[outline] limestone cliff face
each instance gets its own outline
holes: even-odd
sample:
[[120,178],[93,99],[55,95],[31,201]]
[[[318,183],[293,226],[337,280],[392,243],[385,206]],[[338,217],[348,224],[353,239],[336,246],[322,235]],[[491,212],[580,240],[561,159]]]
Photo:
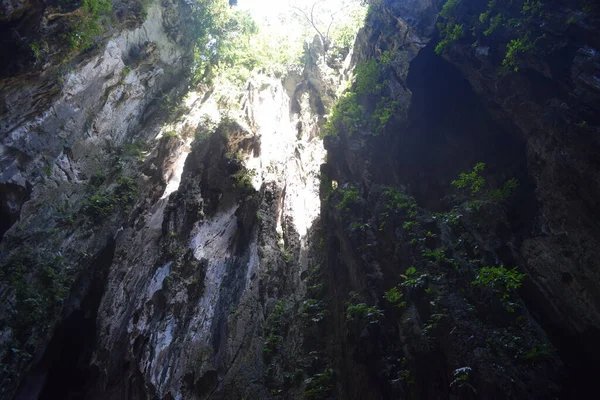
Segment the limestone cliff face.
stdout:
[[[1,70],[0,183],[1,241],[0,246],[0,397],[24,399],[208,399],[571,398],[585,394],[598,371],[593,362],[598,354],[597,269],[598,131],[598,20],[595,8],[553,0],[516,10],[499,1],[485,18],[488,5],[469,0],[459,1],[440,15],[443,0],[388,0],[374,2],[350,58],[357,79],[370,70],[369,87],[349,86],[361,117],[320,141],[321,132],[332,132],[324,123],[340,87],[352,71],[331,61],[318,40],[307,47],[305,68],[278,78],[257,74],[233,97],[217,86],[188,88],[191,47],[182,33],[186,2],[150,3],[146,17],[118,25],[102,46],[82,55],[59,80],[50,64],[25,67],[27,58],[18,57]],[[3,2],[0,29],[24,33],[48,19],[40,3]],[[485,185],[478,194],[458,190],[450,182],[479,162],[485,162]],[[526,276],[518,289],[507,276],[479,285],[485,267],[501,267]],[[479,24],[499,14],[512,28],[481,33]],[[501,68],[517,31],[530,39]],[[447,24],[463,25],[463,35],[444,36]],[[3,37],[2,43],[23,47],[23,38]],[[433,49],[447,38],[448,42],[438,56]],[[519,185],[502,189],[514,177]]]
[[[45,349],[59,322],[81,307],[82,302],[110,262],[114,236],[128,208],[141,199],[135,195],[141,187],[139,159],[146,148],[143,143],[158,134],[164,114],[160,108],[165,96],[185,88],[186,82],[180,78],[188,72],[190,59],[189,43],[176,41],[168,32],[179,23],[179,3],[150,4],[145,22],[140,26],[125,30],[108,39],[105,47],[89,54],[59,79],[52,66],[47,66],[40,75],[27,70],[25,74],[2,76],[2,117],[0,153],[1,176],[2,244],[1,326],[3,370],[0,377],[3,396],[11,396],[23,378],[23,372],[41,360]],[[21,398],[33,398],[43,384],[44,372],[34,372]],[[163,182],[160,175],[157,180],[147,179],[140,193],[142,198]]]
[[[101,379],[91,398],[139,398],[142,392],[154,398],[198,399],[211,398],[268,398],[270,388],[264,379],[270,374],[275,385],[285,372],[294,373],[301,367],[294,358],[302,354],[303,335],[298,324],[280,325],[276,332],[269,332],[269,314],[289,314],[297,311],[306,290],[302,277],[313,261],[308,251],[312,240],[310,233],[319,210],[317,166],[322,162],[324,151],[315,131],[320,116],[310,103],[321,102],[318,93],[304,88],[306,76],[289,77],[287,81],[260,76],[251,80],[241,102],[247,121],[222,120],[216,128],[200,124],[195,128],[198,137],[182,155],[185,160],[177,192],[163,194],[156,204],[119,233],[116,242],[116,253],[98,315],[99,343],[92,360],[93,369],[99,368]],[[204,103],[201,97],[186,117],[190,121],[211,107],[211,97]],[[275,367],[289,370],[267,371]]]
[[[598,94],[596,52],[597,13],[591,8],[557,2],[543,2],[543,10],[528,18],[525,9],[493,9],[487,16],[499,15],[508,25],[477,37],[478,21],[490,6],[462,0],[447,18],[440,17],[441,2],[383,1],[359,38],[355,55],[357,64],[391,51],[393,60],[385,62],[382,94],[400,102],[382,134],[366,127],[351,135],[346,131],[325,140],[329,158],[322,171],[337,184],[325,205],[322,216],[328,235],[330,289],[338,293],[357,292],[359,297],[333,297],[337,310],[357,303],[370,312],[381,311],[377,324],[365,316],[358,324],[341,315],[337,318],[335,337],[345,337],[336,357],[342,361],[343,398],[376,397],[459,398],[547,398],[558,395],[568,399],[585,391],[587,373],[593,373],[594,333],[598,330],[595,310],[598,230],[596,224],[597,192],[596,144]],[[464,202],[449,182],[481,160],[486,163],[488,184],[499,187],[513,176],[520,182],[512,201],[502,204]],[[472,283],[483,266],[517,267],[528,275],[515,297],[519,309],[509,312]],[[448,23],[463,24],[465,31],[437,56],[433,50],[441,39],[434,23]],[[526,50],[518,49],[515,64],[502,60],[517,31],[537,41]],[[406,303],[400,312],[381,296],[394,287],[399,288]],[[358,101],[368,110],[374,99],[363,95]]]
[[[34,75],[6,77],[2,151],[3,203],[2,340],[2,398],[177,398],[268,398],[271,392],[289,391],[299,398],[305,365],[301,320],[296,320],[306,289],[304,281],[315,261],[313,233],[320,208],[318,171],[326,153],[318,134],[325,110],[342,79],[341,72],[327,65],[320,42],[307,45],[306,69],[277,78],[257,74],[229,105],[242,111],[235,113],[220,106],[228,94],[218,87],[201,87],[190,92],[180,107],[175,100],[187,90],[191,45],[171,32],[185,28],[173,24],[186,10],[184,3],[150,4],[145,22],[109,38],[104,48],[74,67],[59,84]],[[30,94],[43,98],[38,103]]]

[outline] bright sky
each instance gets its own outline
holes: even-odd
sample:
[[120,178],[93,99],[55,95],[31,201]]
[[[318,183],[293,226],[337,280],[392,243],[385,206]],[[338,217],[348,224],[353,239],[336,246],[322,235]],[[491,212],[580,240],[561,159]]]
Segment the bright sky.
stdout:
[[[278,15],[284,15],[291,16],[295,11],[290,5],[300,8],[310,15],[310,10],[313,4],[317,3],[314,10],[315,21],[321,23],[316,25],[325,25],[324,30],[325,30],[331,18],[330,15],[336,11],[343,10],[335,17],[336,21],[342,20],[344,14],[348,12],[353,7],[358,7],[360,1],[356,0],[252,0],[238,0],[238,8],[248,10],[259,24],[265,21],[270,25],[279,25],[282,21]],[[287,24],[290,22],[290,18],[284,18]],[[294,29],[292,26],[287,29]]]

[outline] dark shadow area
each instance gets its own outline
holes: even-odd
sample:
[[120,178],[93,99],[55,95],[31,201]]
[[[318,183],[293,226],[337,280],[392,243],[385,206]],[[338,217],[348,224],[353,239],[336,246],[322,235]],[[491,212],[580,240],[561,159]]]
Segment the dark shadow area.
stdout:
[[[501,184],[506,180],[515,177],[520,181],[528,181],[527,176],[523,176],[523,171],[527,171],[525,143],[516,128],[508,125],[504,126],[495,121],[459,70],[434,52],[432,43],[421,51],[411,64],[406,84],[412,92],[412,103],[409,112],[409,120],[407,129],[399,128],[393,138],[393,144],[396,149],[395,160],[390,160],[395,167],[400,182],[407,184],[410,194],[414,196],[422,206],[432,210],[439,210],[441,206],[441,197],[450,192],[450,183],[461,172],[470,170],[477,162],[486,162],[486,175],[495,177],[498,182],[490,181],[492,185]],[[389,149],[381,149],[382,154],[389,153]]]
[[0,239],[17,221],[19,219],[21,208],[24,202],[28,200],[30,192],[21,186],[10,184],[0,184]]
[[[441,196],[453,192],[449,182],[458,177],[459,173],[470,170],[476,162],[486,162],[485,177],[493,187],[500,187],[507,179],[516,178],[519,186],[507,206],[507,211],[511,228],[510,232],[497,232],[498,238],[505,244],[513,234],[516,240],[512,245],[518,251],[524,241],[536,232],[535,219],[539,212],[535,192],[535,184],[528,174],[526,143],[520,131],[508,121],[498,119],[499,113],[492,117],[490,110],[494,111],[492,103],[487,105],[477,95],[459,70],[434,53],[431,44],[413,60],[406,83],[412,92],[412,104],[409,114],[409,127],[394,137],[396,152],[395,164],[399,182],[407,185],[409,191],[423,207],[436,211],[442,208]],[[531,282],[526,281],[519,293],[529,310],[557,349],[565,367],[565,377],[561,399],[587,398],[593,392],[594,377],[600,373],[595,361],[600,357],[600,346],[593,344],[600,333],[588,328],[578,333],[568,331],[563,321],[559,320],[552,306]],[[555,82],[529,71],[523,73],[527,78],[534,101],[542,105],[559,94]],[[510,249],[505,246],[499,248],[497,254],[505,265],[515,265]],[[574,279],[569,273],[563,273],[562,280],[566,286]],[[385,154],[386,149],[381,149],[381,154]]]
[[[536,320],[542,327],[557,350],[559,356],[564,364],[565,380],[562,384],[562,391],[559,398],[566,400],[588,398],[590,393],[594,393],[596,389],[595,385],[597,377],[600,376],[600,368],[597,361],[600,356],[600,349],[597,338],[600,337],[600,332],[589,326],[585,331],[577,335],[565,330],[563,322],[551,316],[555,312],[544,308],[552,306],[544,301],[544,297],[531,282],[526,281],[520,293],[528,308]],[[567,286],[573,278],[567,273],[563,273],[562,280]]]
[[[16,8],[25,3],[22,13],[16,12],[11,16],[13,19],[9,21],[4,21],[0,23],[0,54],[3,60],[0,64],[0,78],[16,75],[25,72],[33,70],[35,61],[34,51],[31,47],[32,43],[40,44],[31,39],[39,36],[39,28],[43,10],[45,6],[40,0],[34,0],[27,2],[15,2],[12,6]],[[6,9],[10,9],[9,5]]]
[[96,329],[96,318],[104,290],[109,268],[113,259],[115,248],[115,243],[112,239],[108,244],[98,255],[90,267],[91,274],[77,282],[74,287],[78,295],[83,287],[87,287],[86,293],[79,307],[72,312],[57,328],[41,359],[31,370],[22,383],[16,397],[17,400],[29,400],[33,399],[48,400],[69,400],[84,399],[88,390],[93,384],[95,374],[90,367],[90,361],[95,346],[97,334]]

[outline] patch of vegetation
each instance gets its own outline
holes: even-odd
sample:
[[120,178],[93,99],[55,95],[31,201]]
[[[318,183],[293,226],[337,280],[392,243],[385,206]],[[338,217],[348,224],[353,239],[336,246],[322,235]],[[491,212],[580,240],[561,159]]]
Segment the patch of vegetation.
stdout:
[[67,41],[70,48],[78,52],[86,50],[93,46],[97,37],[101,36],[103,32],[103,28],[112,13],[112,4],[110,0],[83,0],[81,8],[69,14],[69,25],[68,32],[63,36]]
[[[380,221],[378,229],[379,231],[383,231],[387,225],[388,221],[392,220],[398,217],[403,218],[414,218],[417,214],[417,206],[415,200],[398,188],[393,186],[385,186],[382,192],[382,196],[384,197],[384,211],[379,213],[379,217]],[[408,223],[407,228],[416,227],[417,223],[412,224],[412,221],[406,221],[404,223]]]
[[55,319],[59,316],[63,301],[68,295],[73,279],[69,272],[69,268],[62,256],[52,253],[46,253],[41,246],[40,251],[30,250],[21,250],[12,254],[0,263],[0,276],[6,300],[5,308],[4,329],[12,330],[12,340],[0,349],[0,386],[5,389],[20,379],[17,375],[20,368],[30,361],[38,345],[47,335],[50,330]]
[[448,262],[449,260],[446,254],[447,249],[444,247],[439,247],[441,248],[433,249],[426,249],[422,251],[422,256],[430,259],[436,263],[439,264],[444,262]]
[[[394,55],[393,51],[387,50],[380,55],[379,59],[371,58],[358,65],[355,69],[354,83],[351,90],[345,92],[334,106],[327,121],[322,130],[322,137],[343,133],[350,138],[362,129],[370,129],[375,136],[381,134],[399,107],[398,101],[382,95],[382,94],[389,81],[383,79],[383,68],[392,62]],[[366,110],[358,100],[366,96],[375,96],[380,97],[378,101],[369,100],[368,104],[376,104],[375,110]]]
[[465,387],[470,389],[474,394],[478,394],[474,387],[470,382],[471,378],[472,368],[468,367],[457,368],[453,373],[453,380],[450,384],[450,388],[460,388]]
[[403,280],[401,284],[402,287],[414,288],[423,287],[426,285],[426,280],[429,276],[426,274],[419,274],[416,269],[416,268],[412,266],[406,269],[405,273],[400,275]]
[[254,192],[254,187],[252,183],[252,179],[257,175],[256,170],[243,167],[240,170],[232,175],[232,178],[234,182],[233,185],[234,188],[242,190],[246,192]]
[[486,180],[482,174],[485,168],[486,164],[482,162],[476,164],[470,172],[461,172],[458,179],[452,181],[451,184],[473,201],[477,200],[482,201],[491,201],[502,202],[508,200],[513,194],[518,186],[517,180],[513,178],[509,180],[499,189],[489,189],[483,190],[486,185]]
[[328,315],[328,311],[325,308],[325,302],[314,299],[308,299],[303,301],[300,309],[299,315],[302,320],[306,321],[310,321],[314,323],[320,322]]
[[437,26],[440,33],[441,40],[436,46],[434,50],[436,54],[440,55],[453,43],[459,40],[465,36],[465,28],[464,24],[458,24],[449,22],[445,24],[441,23],[440,22]]
[[321,137],[328,136],[337,136],[339,132],[343,132],[348,136],[352,136],[359,132],[365,119],[365,109],[357,102],[357,94],[353,92],[348,92],[343,95],[340,98],[333,108],[323,128]]
[[271,354],[277,351],[283,343],[283,337],[281,333],[284,327],[284,313],[286,312],[285,307],[285,301],[280,300],[275,306],[273,311],[269,315],[264,325],[264,334],[265,338],[263,350],[264,354]]
[[334,374],[332,368],[326,368],[323,372],[317,373],[313,375],[305,380],[306,388],[303,394],[304,398],[310,400],[323,400],[329,398],[330,395],[333,389]]
[[283,258],[284,262],[288,263],[292,261],[293,259],[293,255],[291,251],[283,246],[280,246],[280,251]]
[[[473,46],[487,45],[495,45],[495,43],[507,43],[505,56],[502,62],[502,72],[518,71],[523,60],[529,55],[541,50],[538,42],[546,37],[542,32],[545,21],[545,4],[539,0],[490,0],[484,12],[477,15],[469,14],[470,10],[466,7],[460,7],[460,0],[450,0],[445,3],[439,15],[443,22],[438,23],[438,29],[440,33],[440,41],[436,48],[436,53],[440,54],[448,49],[450,44],[462,38],[469,36],[475,39]],[[492,42],[487,38],[497,36]]]
[[502,303],[508,312],[514,312],[516,304],[510,301],[513,292],[521,286],[526,274],[518,272],[517,268],[507,269],[502,266],[498,267],[483,267],[480,269],[476,278],[472,283],[475,286],[489,288],[500,297]]
[[125,207],[132,204],[135,200],[137,191],[137,184],[132,178],[126,177],[121,177],[117,179],[117,184],[112,192],[102,193],[96,193],[90,196],[82,209],[84,213],[90,217],[95,222],[97,222],[113,214],[113,213],[117,207]]
[[461,0],[449,0],[443,5],[442,9],[439,14],[441,17],[448,18],[452,17],[455,13],[456,10],[458,6],[461,2]]
[[536,361],[542,358],[544,358],[550,355],[550,347],[546,344],[536,344],[528,351],[523,355],[523,359],[529,361]]
[[360,96],[365,95],[372,95],[377,94],[382,90],[381,75],[382,77],[380,63],[375,59],[371,58],[356,67],[354,72],[356,77],[354,90],[356,94]]
[[369,306],[365,303],[360,301],[358,294],[355,292],[350,292],[349,300],[345,303],[346,307],[346,322],[355,322],[364,321],[370,324],[378,324],[383,317],[383,312],[375,306]]
[[525,35],[525,36],[511,40],[507,45],[507,51],[504,59],[502,63],[502,66],[509,70],[518,71],[519,67],[518,59],[524,55],[530,53],[535,47],[535,43],[529,40],[529,35]]
[[[307,295],[313,298],[322,299],[326,293],[323,273],[320,267],[313,267],[309,272],[306,280],[307,290]],[[325,309],[324,301],[322,305]]]
[[396,112],[399,106],[399,102],[391,99],[387,97],[382,97],[377,104],[375,109],[371,117],[374,127],[374,134],[378,135],[382,133],[390,120]]
[[394,216],[400,214],[405,215],[411,218],[415,217],[417,213],[416,208],[417,206],[414,198],[408,195],[398,188],[393,186],[385,186],[382,194],[386,197],[385,204],[386,212],[382,213],[382,217]]
[[423,328],[422,331],[424,335],[429,335],[431,331],[435,330],[439,325],[440,323],[446,316],[445,314],[437,313],[435,313],[430,316]]
[[174,129],[169,129],[171,130],[167,130],[164,134],[164,136],[168,137],[173,138],[179,137],[179,133]]
[[407,303],[405,303],[407,302],[402,300],[403,296],[403,293],[398,290],[398,287],[394,286],[389,290],[385,292],[383,298],[391,304],[399,308],[406,307]]
[[338,210],[346,211],[346,212],[350,211],[351,206],[355,205],[359,203],[361,199],[358,189],[354,186],[349,184],[338,189],[341,196],[341,198],[337,206]]
[[485,169],[485,163],[480,162],[473,167],[472,171],[467,173],[465,172],[460,173],[459,179],[451,181],[451,184],[456,187],[460,189],[466,189],[472,195],[476,195],[483,187],[485,183],[485,179],[481,176],[481,172]]

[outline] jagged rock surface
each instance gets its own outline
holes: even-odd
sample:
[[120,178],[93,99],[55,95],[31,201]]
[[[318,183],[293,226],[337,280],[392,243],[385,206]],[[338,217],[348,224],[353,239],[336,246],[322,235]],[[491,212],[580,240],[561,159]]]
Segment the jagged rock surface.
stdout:
[[[2,71],[0,212],[2,217],[0,308],[1,398],[202,399],[571,398],[587,394],[598,370],[593,361],[600,353],[594,336],[599,331],[597,261],[598,146],[598,20],[593,9],[586,14],[561,1],[548,1],[548,20],[526,22],[549,37],[549,54],[521,59],[519,72],[497,73],[511,32],[500,31],[473,46],[465,37],[452,43],[441,57],[434,53],[441,0],[385,0],[375,4],[351,54],[353,65],[387,57],[380,82],[383,94],[397,103],[385,129],[364,128],[324,138],[327,158],[318,134],[347,72],[327,63],[323,45],[317,40],[306,47],[306,68],[278,79],[257,75],[235,99],[243,113],[232,119],[219,114],[217,88],[197,89],[166,127],[162,127],[174,105],[163,102],[186,89],[191,47],[178,32],[186,4],[166,1],[149,6],[147,17],[107,39],[106,45],[82,57],[61,83],[48,72],[9,75],[21,58]],[[457,193],[449,182],[478,162],[485,162],[488,184],[496,189],[513,176],[520,182],[511,200],[476,199]],[[527,273],[523,287],[504,298],[497,291],[473,285],[481,267],[501,265]],[[28,14],[29,2],[3,2],[2,30]],[[462,0],[455,18],[475,21],[487,5]],[[372,115],[379,100],[372,93],[359,101]]]

